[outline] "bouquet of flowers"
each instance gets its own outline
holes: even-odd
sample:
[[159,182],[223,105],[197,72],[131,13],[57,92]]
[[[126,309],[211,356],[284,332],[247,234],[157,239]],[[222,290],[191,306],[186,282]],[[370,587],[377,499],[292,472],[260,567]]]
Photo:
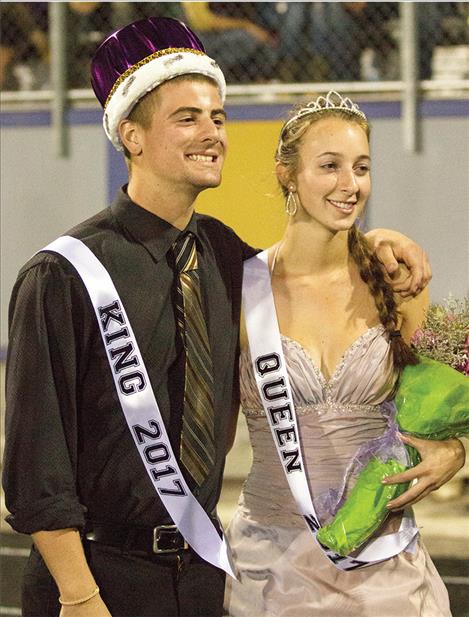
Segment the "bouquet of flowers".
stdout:
[[461,301],[450,298],[441,305],[432,305],[429,310],[423,327],[414,334],[411,343],[420,357],[420,363],[414,366],[408,366],[404,369],[396,396],[397,420],[401,430],[425,439],[445,439],[469,432],[469,363],[469,298]]
[[460,300],[449,297],[441,304],[434,304],[430,306],[423,327],[417,330],[413,336],[411,343],[418,354],[450,366],[469,378],[469,298]]
[[[318,531],[318,540],[341,555],[348,555],[362,545],[384,521],[388,514],[386,503],[406,490],[406,484],[381,486],[381,480],[387,476],[405,469],[405,463],[396,456],[396,443],[394,439],[394,452],[390,445],[390,437],[396,437],[397,429],[425,439],[445,439],[469,433],[469,297],[461,301],[449,298],[443,305],[431,305],[423,327],[415,332],[411,343],[421,359],[419,364],[405,367],[400,378],[395,400],[397,412],[386,434],[378,440],[379,445],[371,455],[366,458],[357,481],[348,498],[327,524]],[[409,455],[407,465],[412,466],[418,462],[418,453],[412,448],[406,447]]]

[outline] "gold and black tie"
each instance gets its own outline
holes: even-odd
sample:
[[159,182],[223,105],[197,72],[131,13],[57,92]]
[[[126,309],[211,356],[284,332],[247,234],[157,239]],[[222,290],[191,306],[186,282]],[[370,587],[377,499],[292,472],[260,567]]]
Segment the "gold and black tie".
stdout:
[[185,352],[185,381],[180,456],[181,461],[198,486],[202,484],[215,463],[213,380],[213,369],[207,330],[202,307],[195,237],[191,232],[181,235],[173,245],[176,267],[178,274],[178,283],[176,307],[176,317],[179,329],[183,337]]

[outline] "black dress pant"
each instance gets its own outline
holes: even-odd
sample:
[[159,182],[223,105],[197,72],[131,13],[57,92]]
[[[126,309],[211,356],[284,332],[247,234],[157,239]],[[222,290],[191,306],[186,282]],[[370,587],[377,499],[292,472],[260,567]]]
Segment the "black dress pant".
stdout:
[[[178,560],[175,555],[155,556],[144,557],[126,553],[122,550],[91,542],[86,547],[89,564],[99,587],[101,596],[113,617],[221,617],[223,610],[223,603],[225,576],[224,572],[201,559],[198,555],[191,551],[185,551],[182,560]],[[22,603],[23,617],[58,617],[60,610],[57,588],[38,552],[33,548],[24,574]]]

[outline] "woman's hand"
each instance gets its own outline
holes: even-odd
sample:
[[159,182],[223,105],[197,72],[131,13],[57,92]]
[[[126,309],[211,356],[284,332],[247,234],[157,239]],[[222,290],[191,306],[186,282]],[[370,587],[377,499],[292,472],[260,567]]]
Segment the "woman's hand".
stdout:
[[385,478],[382,482],[386,484],[391,484],[416,481],[407,491],[397,498],[389,502],[386,506],[392,511],[396,511],[416,503],[451,479],[464,464],[465,460],[465,452],[464,447],[459,439],[450,439],[442,441],[425,440],[407,435],[401,435],[402,441],[416,449],[421,457],[421,462],[416,466],[401,473]]
[[[432,276],[430,264],[426,253],[417,243],[399,232],[386,229],[374,229],[365,234],[366,239],[385,269],[394,292],[406,297],[417,295],[429,282]],[[404,263],[409,272],[407,276],[402,278],[398,262]]]

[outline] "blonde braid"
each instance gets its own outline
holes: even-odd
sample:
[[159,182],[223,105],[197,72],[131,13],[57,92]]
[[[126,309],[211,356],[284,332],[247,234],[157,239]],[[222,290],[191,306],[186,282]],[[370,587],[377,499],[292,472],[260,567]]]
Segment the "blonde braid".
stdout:
[[348,247],[353,258],[358,267],[362,280],[367,284],[374,299],[380,320],[390,337],[390,344],[393,355],[394,367],[399,370],[410,364],[417,364],[419,359],[399,334],[397,336],[398,310],[392,289],[385,279],[380,262],[376,256],[370,249],[364,236],[355,225],[350,230],[348,236]]

